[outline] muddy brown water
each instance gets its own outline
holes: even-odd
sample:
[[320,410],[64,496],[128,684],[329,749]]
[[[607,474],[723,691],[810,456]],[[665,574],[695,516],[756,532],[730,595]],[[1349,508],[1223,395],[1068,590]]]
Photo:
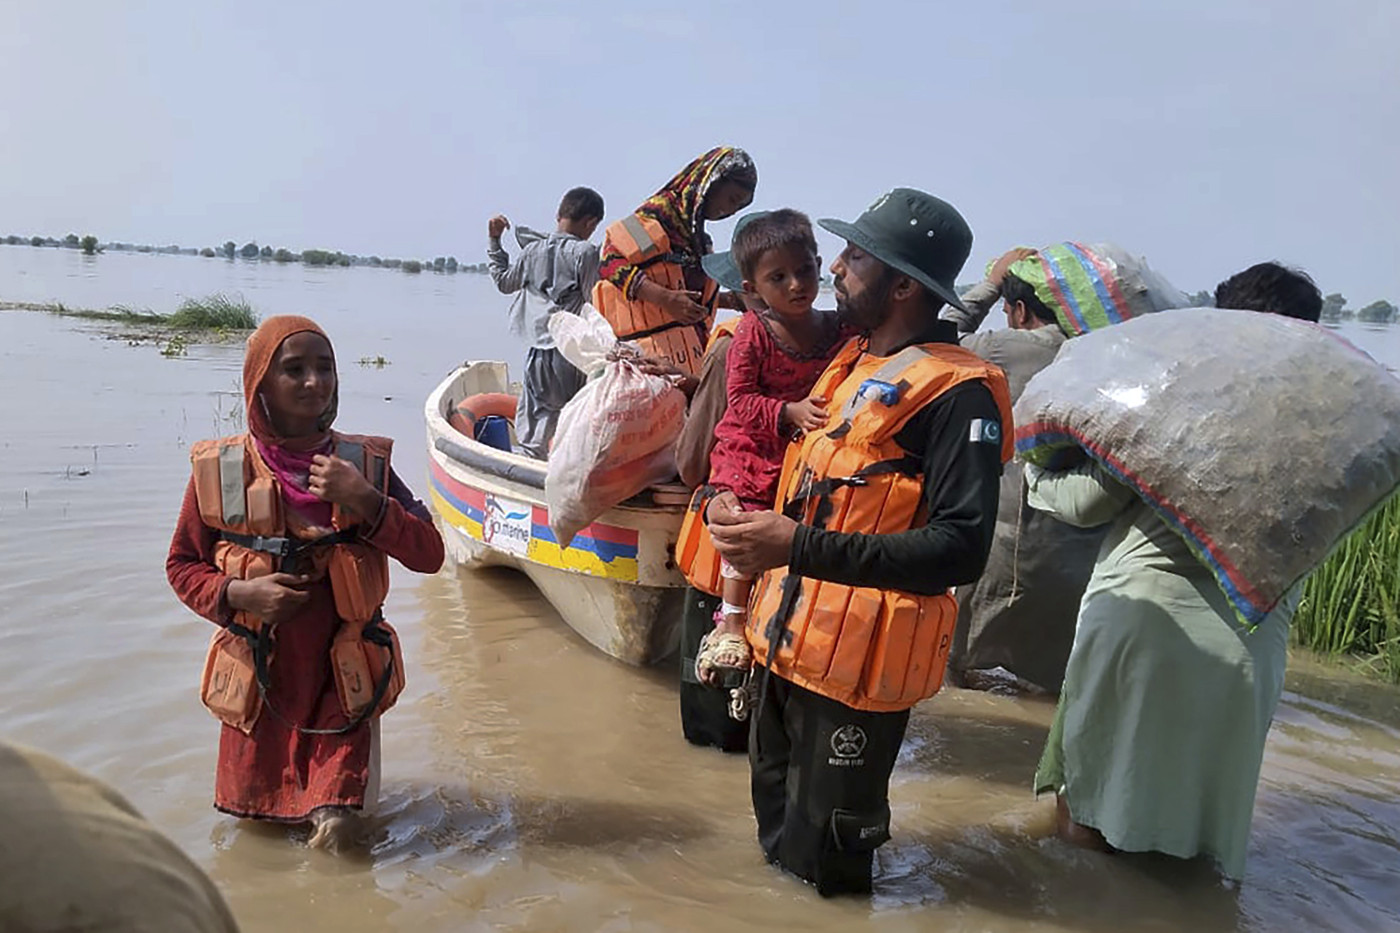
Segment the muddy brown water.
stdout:
[[[343,858],[307,850],[298,831],[241,825],[210,808],[217,728],[194,694],[210,627],[177,603],[163,579],[163,560],[185,480],[190,441],[238,430],[239,347],[193,347],[179,359],[109,339],[105,328],[31,312],[0,312],[0,645],[3,736],[46,749],[112,782],[212,874],[247,931],[307,929],[368,930],[1358,930],[1400,929],[1400,693],[1297,657],[1267,747],[1245,881],[1231,890],[1198,868],[1147,858],[1108,858],[1072,851],[1051,837],[1050,803],[1030,797],[1030,779],[1052,711],[1050,704],[949,689],[916,710],[893,782],[894,840],[880,851],[875,898],[828,902],[763,864],[754,839],[744,760],[688,747],[679,734],[674,670],[624,668],[582,643],[524,578],[507,571],[446,571],[428,579],[397,570],[388,611],[403,635],[410,668],[406,696],[385,721],[383,795],[372,848]],[[398,470],[424,494],[423,397],[460,358],[519,355],[503,326],[503,303],[482,276],[415,276],[381,270],[313,270],[171,256],[101,255],[0,248],[0,299],[91,306],[125,303],[171,310],[179,296],[238,289],[264,313],[307,312],[329,329],[340,359],[343,427],[395,436]],[[1346,335],[1395,366],[1397,333],[1354,328]],[[381,369],[356,364],[380,354],[390,362]]]

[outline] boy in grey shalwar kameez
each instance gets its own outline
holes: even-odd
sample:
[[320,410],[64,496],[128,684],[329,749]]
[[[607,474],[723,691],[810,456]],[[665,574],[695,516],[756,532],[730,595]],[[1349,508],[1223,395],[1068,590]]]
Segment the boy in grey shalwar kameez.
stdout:
[[502,294],[519,293],[510,310],[512,331],[532,342],[527,354],[523,388],[516,412],[515,428],[520,447],[532,457],[545,460],[562,408],[585,383],[585,375],[568,362],[556,348],[548,328],[549,317],[556,312],[578,313],[598,279],[599,253],[589,239],[603,217],[604,199],[590,188],[575,188],[566,193],[559,206],[556,231],[546,236],[522,228],[516,233],[523,250],[513,263],[499,240],[511,223],[502,215],[491,218],[488,224],[489,245],[487,252],[491,277]]

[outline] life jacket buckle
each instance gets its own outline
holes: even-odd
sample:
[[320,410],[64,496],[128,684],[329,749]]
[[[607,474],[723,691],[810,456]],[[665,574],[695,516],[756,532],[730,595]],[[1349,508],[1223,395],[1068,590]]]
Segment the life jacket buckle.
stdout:
[[290,537],[282,536],[246,535],[228,531],[218,531],[217,536],[222,540],[255,551],[268,554],[276,558],[285,559],[297,550],[296,544]]
[[254,534],[250,548],[257,551],[268,553],[276,557],[284,559],[291,555],[293,551],[293,545],[291,537],[270,537]]

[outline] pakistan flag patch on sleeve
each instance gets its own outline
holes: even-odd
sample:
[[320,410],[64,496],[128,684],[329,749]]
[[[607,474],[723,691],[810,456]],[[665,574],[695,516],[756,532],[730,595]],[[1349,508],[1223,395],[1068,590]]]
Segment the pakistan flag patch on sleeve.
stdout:
[[1000,424],[994,419],[977,418],[971,419],[969,441],[973,443],[983,443],[1000,446],[1002,437]]

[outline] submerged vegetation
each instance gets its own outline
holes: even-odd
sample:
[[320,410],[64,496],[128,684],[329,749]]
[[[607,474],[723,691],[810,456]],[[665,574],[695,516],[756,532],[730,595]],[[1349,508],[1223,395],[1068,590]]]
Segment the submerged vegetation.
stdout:
[[1301,645],[1336,658],[1350,658],[1393,683],[1400,683],[1400,495],[1395,495],[1365,523],[1307,580],[1293,627],[1293,639]]
[[240,295],[231,297],[222,293],[216,293],[199,299],[185,298],[175,312],[166,317],[165,322],[170,327],[181,330],[252,330],[258,326],[258,316],[246,300]]
[[162,345],[163,356],[182,356],[189,345],[199,343],[220,343],[240,339],[258,326],[259,316],[242,296],[216,293],[204,297],[184,299],[173,313],[166,314],[126,305],[117,305],[104,309],[74,308],[58,303],[0,302],[0,310],[27,310],[121,326],[109,335],[135,345],[154,343]]

